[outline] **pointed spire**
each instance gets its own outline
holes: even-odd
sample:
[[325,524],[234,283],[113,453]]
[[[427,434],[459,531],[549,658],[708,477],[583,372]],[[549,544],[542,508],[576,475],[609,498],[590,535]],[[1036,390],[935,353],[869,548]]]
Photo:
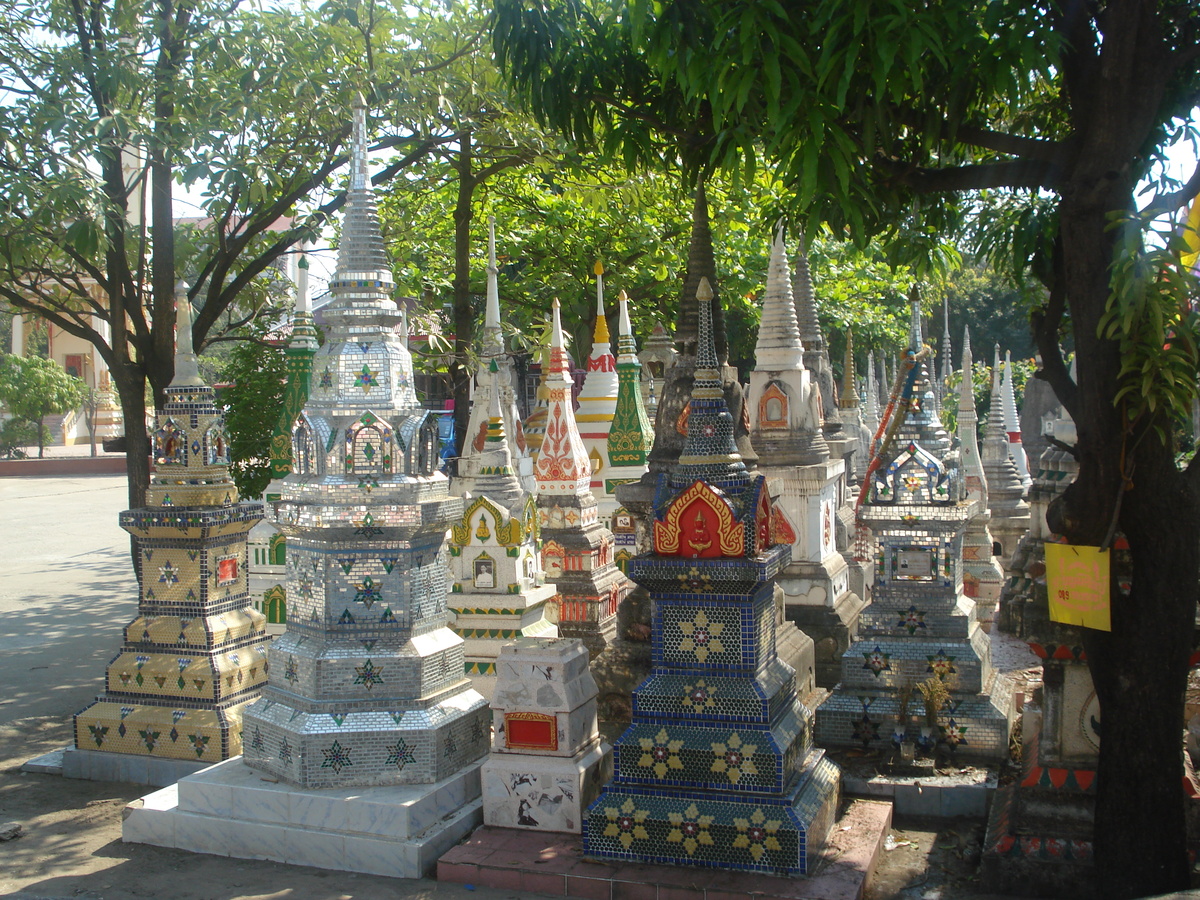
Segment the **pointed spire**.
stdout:
[[[494,389],[489,392],[488,420],[479,462],[479,475],[473,479],[472,492],[483,495],[511,509],[515,503],[522,500],[524,492],[513,465],[513,453],[504,424],[499,391]],[[497,378],[499,369],[496,360],[491,359],[488,370],[493,380]]]
[[1004,426],[1010,446],[1010,453],[1024,484],[1027,488],[1031,482],[1027,457],[1023,446],[1018,414],[1015,402],[1015,391],[1011,358],[1011,351],[1006,351],[1004,369],[1001,388],[1001,395],[1004,419]]
[[[289,349],[308,354],[309,360],[318,347],[317,333],[312,314],[307,243],[302,246],[302,254],[297,264],[297,293]],[[304,396],[308,397],[307,381],[305,381]]]
[[500,319],[498,283],[498,269],[496,260],[495,237],[495,217],[488,217],[488,248],[487,281],[485,315],[481,348],[484,357],[495,357],[503,354],[504,350]]
[[818,352],[824,349],[825,343],[817,313],[815,298],[807,254],[805,235],[801,232],[798,237],[797,262],[793,280],[793,290],[799,335],[805,349],[810,352]]
[[539,496],[568,495],[579,497],[591,496],[591,464],[577,425],[573,408],[572,391],[573,384],[564,347],[559,301],[555,297],[552,307],[550,358],[542,379],[548,390],[547,424],[535,468]]
[[618,372],[618,395],[606,444],[609,463],[614,467],[624,468],[631,477],[645,471],[646,458],[653,442],[653,429],[644,404],[641,389],[641,363],[638,357],[628,310],[628,296],[624,290],[619,295],[618,340],[617,368]]
[[194,351],[192,328],[192,309],[188,295],[189,285],[181,279],[175,285],[176,311],[176,347],[174,365],[174,375],[170,387],[204,386],[204,382],[199,375],[198,359]]
[[920,350],[924,342],[921,312],[921,300],[918,286],[914,284],[910,291],[909,297],[910,311],[909,346],[915,352]]
[[618,364],[636,364],[640,371],[641,365],[637,355],[637,351],[628,310],[628,294],[622,290],[619,295],[618,344]]
[[943,296],[943,338],[941,352],[941,363],[938,382],[938,390],[939,396],[944,396],[948,380],[953,371],[953,362],[952,358],[953,350],[949,324],[949,311],[948,296]]
[[868,353],[867,357],[866,396],[864,404],[864,424],[868,429],[873,437],[879,425],[879,389],[876,378],[874,359],[874,354]]
[[297,264],[297,290],[296,313],[312,313],[309,277],[309,264],[307,254],[307,247],[303,247],[301,256]]
[[604,285],[603,278],[604,268],[602,262],[597,260],[593,267],[596,278],[596,300],[597,304],[596,315],[596,321],[594,333],[594,343],[610,344],[611,339],[604,308]]
[[987,478],[983,465],[978,441],[977,424],[978,419],[975,406],[973,375],[973,362],[969,337],[969,327],[964,327],[962,362],[962,375],[959,391],[957,420],[961,462],[964,474],[964,483],[968,498],[980,500],[981,505],[980,516],[987,509],[989,500]]
[[965,326],[964,331],[962,359],[962,378],[960,384],[960,389],[958,411],[958,420],[960,424],[960,435],[963,421],[968,418],[973,427],[977,422],[977,414],[975,408],[973,376],[973,361],[969,335],[969,326]]
[[853,348],[853,339],[852,328],[847,328],[846,335],[846,344],[844,360],[843,383],[839,404],[842,409],[853,409],[861,405],[856,386],[856,375]]
[[712,332],[711,291],[707,278],[702,278],[696,294],[699,312],[699,329],[695,375],[687,419],[687,433],[677,468],[671,476],[671,484],[676,487],[687,486],[698,479],[714,482],[727,478],[747,475],[745,465],[737,449],[733,434],[734,422],[724,398],[720,368]]
[[772,247],[755,354],[756,369],[778,371],[797,369],[803,367],[804,351],[799,330],[784,242],[783,227],[778,225]]

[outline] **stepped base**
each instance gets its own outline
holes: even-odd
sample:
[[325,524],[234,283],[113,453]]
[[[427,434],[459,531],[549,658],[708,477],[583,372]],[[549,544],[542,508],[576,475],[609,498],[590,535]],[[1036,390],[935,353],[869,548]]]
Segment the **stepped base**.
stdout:
[[158,758],[145,755],[108,752],[67,747],[60,751],[60,764],[54,774],[81,780],[123,782],[153,786],[164,786],[173,784],[180,779],[210,767],[213,763],[182,759]]
[[613,782],[588,810],[584,834],[585,853],[597,859],[727,869],[785,875],[801,875],[807,873],[821,851],[835,819],[840,795],[840,770],[818,750],[811,753],[796,785],[787,794],[758,797],[730,791],[665,792],[663,788]]
[[[953,708],[939,714],[939,728],[933,738],[953,748],[955,753],[964,757],[999,761],[1008,757],[1015,714],[1012,679],[992,677],[989,691],[974,695],[952,695]],[[857,747],[882,750],[891,749],[899,713],[899,700],[896,695],[839,686],[816,711],[815,739],[818,744],[829,747]],[[923,717],[919,716],[920,696],[916,692],[910,702],[904,731],[908,740],[921,744]]]
[[124,703],[102,698],[75,715],[75,747],[81,752],[99,750],[107,753],[180,760],[210,765],[241,754],[242,711],[258,698],[252,697],[240,703],[227,706],[192,707],[174,704],[168,699],[161,705],[143,702]]
[[484,827],[443,856],[438,863],[437,880],[562,897],[593,899],[636,898],[640,900],[860,900],[869,884],[891,825],[891,804],[868,801],[853,801],[838,820],[814,875],[799,878],[710,870],[688,872],[676,867],[594,860],[584,857],[578,836],[564,835],[555,838],[542,833]]
[[266,859],[290,864],[407,878],[421,878],[436,862],[438,857],[472,831],[481,821],[479,764],[472,765],[435,784],[344,789],[306,790],[271,781],[236,758],[208,768],[129,804],[124,813],[123,840],[244,859]]

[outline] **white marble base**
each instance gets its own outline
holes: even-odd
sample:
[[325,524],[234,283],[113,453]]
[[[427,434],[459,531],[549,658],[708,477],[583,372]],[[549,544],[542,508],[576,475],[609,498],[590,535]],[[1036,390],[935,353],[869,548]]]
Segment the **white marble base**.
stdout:
[[284,863],[405,878],[421,878],[449,848],[471,832],[481,821],[479,762],[435,784],[305,790],[277,782],[250,768],[238,756],[183,779],[179,783],[150,794],[126,806],[122,840],[239,858],[266,859]]
[[483,798],[485,825],[547,831],[581,833],[582,816],[612,775],[612,748],[607,744],[600,743],[572,758],[527,755],[516,753],[493,753],[483,764]]
[[59,773],[64,777],[85,780],[123,782],[156,786],[170,785],[182,778],[210,767],[212,763],[92,750],[81,750],[68,745],[62,752],[61,768]]

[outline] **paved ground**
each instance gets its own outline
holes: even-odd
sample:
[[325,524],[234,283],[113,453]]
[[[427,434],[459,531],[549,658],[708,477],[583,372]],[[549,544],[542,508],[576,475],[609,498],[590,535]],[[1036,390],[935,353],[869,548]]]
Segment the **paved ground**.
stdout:
[[[70,717],[101,689],[105,665],[119,648],[122,628],[135,616],[137,597],[126,534],[117,526],[117,514],[127,506],[124,479],[118,475],[69,478],[0,478],[0,824],[17,821],[24,829],[23,836],[0,845],[0,897],[116,900],[151,897],[178,900],[260,900],[264,898],[352,900],[465,900],[517,900],[512,891],[476,889],[424,880],[400,880],[201,855],[121,842],[121,812],[125,804],[149,791],[145,786],[80,781],[20,772],[22,762],[64,745],[71,739]],[[893,833],[898,848],[885,854],[868,900],[945,900],[986,897],[974,874],[982,821],[919,822],[899,819]]]

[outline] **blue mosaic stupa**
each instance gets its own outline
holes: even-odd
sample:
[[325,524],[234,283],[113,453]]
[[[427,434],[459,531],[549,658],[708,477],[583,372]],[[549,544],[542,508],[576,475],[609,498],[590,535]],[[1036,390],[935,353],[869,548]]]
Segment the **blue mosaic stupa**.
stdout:
[[733,440],[734,421],[725,401],[713,339],[709,284],[703,279],[698,290],[700,317],[695,384],[685,416],[687,438],[676,469],[660,478],[653,507],[653,552],[630,560],[629,576],[649,591],[654,602],[651,674],[633,693],[633,722],[615,745],[614,778],[586,813],[584,850],[589,857],[784,874],[805,874],[827,836],[836,815],[841,773],[812,743],[811,713],[797,698],[794,671],[776,657],[774,580],[790,558],[790,545],[777,543],[771,534],[772,505],[764,477],[749,475]]

